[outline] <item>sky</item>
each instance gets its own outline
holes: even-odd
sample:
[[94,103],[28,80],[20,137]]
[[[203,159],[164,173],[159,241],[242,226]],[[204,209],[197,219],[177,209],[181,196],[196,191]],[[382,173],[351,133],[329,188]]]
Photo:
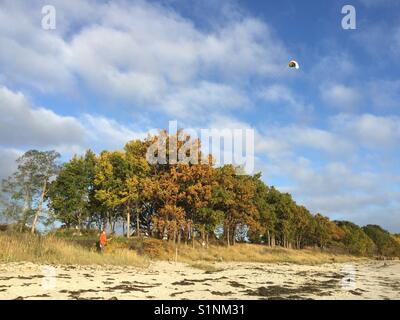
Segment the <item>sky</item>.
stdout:
[[[315,213],[319,212],[333,219],[350,220],[360,225],[379,224],[393,232],[400,232],[400,69],[400,2],[396,0],[218,1],[205,0],[119,1],[74,0],[70,1],[33,1],[0,0],[0,177],[5,177],[15,170],[15,159],[29,149],[58,150],[65,161],[89,148],[99,152],[104,149],[120,149],[129,140],[144,137],[150,129],[168,127],[168,121],[177,120],[180,128],[249,128],[254,130],[256,171],[260,171],[265,182],[293,195],[294,199]],[[342,29],[342,7],[348,3],[356,9],[356,30]],[[43,5],[52,5],[56,10],[56,29],[42,29]],[[292,58],[299,62],[300,70],[289,69],[287,65]]]

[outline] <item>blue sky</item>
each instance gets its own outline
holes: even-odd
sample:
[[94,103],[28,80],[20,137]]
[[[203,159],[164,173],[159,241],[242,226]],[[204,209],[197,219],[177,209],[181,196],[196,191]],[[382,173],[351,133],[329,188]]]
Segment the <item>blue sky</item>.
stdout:
[[[334,219],[347,219],[362,225],[369,223],[380,224],[391,231],[400,232],[400,154],[398,147],[400,140],[400,33],[399,2],[394,0],[312,1],[196,1],[180,0],[158,1],[20,1],[0,0],[0,176],[5,177],[15,168],[13,164],[16,157],[29,148],[57,149],[65,159],[90,147],[96,151],[121,148],[127,140],[144,136],[149,129],[167,127],[169,120],[177,120],[181,128],[252,128],[255,132],[256,167],[267,183],[292,193],[297,202]],[[345,30],[341,28],[342,6],[349,3],[356,8],[357,30]],[[56,30],[43,30],[41,26],[41,8],[49,3],[56,8]],[[289,59],[296,59],[301,67],[298,71],[287,68]]]

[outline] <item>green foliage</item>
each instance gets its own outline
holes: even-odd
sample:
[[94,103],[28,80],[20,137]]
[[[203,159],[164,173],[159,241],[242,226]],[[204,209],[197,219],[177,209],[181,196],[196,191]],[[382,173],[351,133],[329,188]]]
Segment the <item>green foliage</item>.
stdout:
[[376,246],[376,250],[379,255],[386,256],[400,256],[400,243],[396,241],[395,235],[394,237],[387,231],[377,225],[368,225],[363,227],[363,231],[368,235],[368,237],[372,239]]
[[89,150],[84,157],[80,157],[74,156],[71,160],[63,165],[56,179],[51,183],[48,195],[49,202],[49,206],[52,210],[54,217],[58,220],[64,223],[67,227],[76,226],[82,226],[90,216],[91,212],[91,198],[93,201],[93,189],[94,173],[96,162],[94,153]]
[[339,221],[335,223],[344,231],[344,235],[342,239],[343,243],[347,249],[351,254],[368,256],[373,254],[376,248],[374,243],[363,230],[363,229],[353,223],[346,221]]
[[61,155],[55,151],[47,151],[29,150],[16,160],[17,164],[17,170],[13,175],[2,181],[1,192],[2,190],[2,205],[4,214],[19,225],[21,232],[29,222],[31,225],[31,231],[34,232],[37,223],[43,210],[44,201],[49,189],[50,180],[57,175],[59,168],[57,160]]

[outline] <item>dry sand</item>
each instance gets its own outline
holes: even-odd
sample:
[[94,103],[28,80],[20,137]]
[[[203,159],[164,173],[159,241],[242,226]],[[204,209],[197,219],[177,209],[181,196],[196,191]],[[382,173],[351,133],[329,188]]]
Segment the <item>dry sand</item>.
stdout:
[[218,270],[210,272],[194,268],[182,263],[154,262],[146,269],[126,267],[76,266],[47,266],[28,263],[14,263],[0,264],[0,299],[400,299],[400,261],[361,261],[347,264],[335,263],[311,266],[283,263],[275,264],[247,263],[217,263],[212,266]]

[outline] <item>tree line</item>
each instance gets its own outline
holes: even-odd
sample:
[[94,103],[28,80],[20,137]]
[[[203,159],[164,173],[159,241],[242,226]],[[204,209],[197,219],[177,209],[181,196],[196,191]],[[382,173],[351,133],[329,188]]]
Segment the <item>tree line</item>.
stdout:
[[[34,233],[40,220],[43,224],[60,223],[66,228],[87,229],[106,229],[114,233],[119,227],[125,236],[150,237],[172,241],[177,244],[201,242],[206,248],[211,240],[229,246],[239,242],[246,242],[300,249],[307,247],[329,248],[357,255],[371,255],[400,256],[400,238],[375,225],[368,225],[362,228],[348,221],[333,221],[319,213],[314,215],[305,207],[296,203],[292,196],[264,183],[259,173],[253,175],[237,174],[238,169],[231,165],[215,167],[211,155],[205,155],[205,160],[198,164],[186,164],[168,160],[166,164],[150,164],[145,157],[150,145],[158,141],[160,136],[150,136],[145,139],[129,141],[121,151],[104,151],[97,155],[89,149],[83,156],[75,156],[66,163],[59,164],[60,155],[54,151],[44,151],[30,150],[18,159],[16,173],[2,181],[1,214],[14,222],[19,231],[29,230]],[[199,141],[191,141],[189,136],[185,141],[179,141],[176,136],[167,136],[167,147],[172,140],[178,149],[189,142],[193,146],[186,152],[197,152],[198,158],[203,158]]]

